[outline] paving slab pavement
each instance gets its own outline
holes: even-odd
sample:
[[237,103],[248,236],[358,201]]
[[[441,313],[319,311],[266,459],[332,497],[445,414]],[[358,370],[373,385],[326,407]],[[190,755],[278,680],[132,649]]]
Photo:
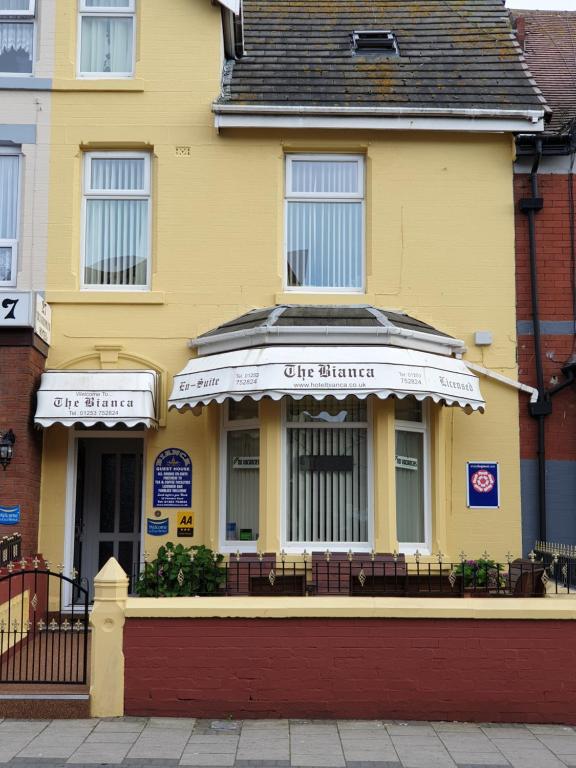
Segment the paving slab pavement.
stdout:
[[135,768],[171,768],[177,766],[236,768],[479,768],[576,768],[576,727],[559,725],[517,724],[510,725],[438,722],[287,720],[228,721],[156,717],[82,720],[36,721],[0,719],[0,763],[3,768],[92,768],[105,765]]

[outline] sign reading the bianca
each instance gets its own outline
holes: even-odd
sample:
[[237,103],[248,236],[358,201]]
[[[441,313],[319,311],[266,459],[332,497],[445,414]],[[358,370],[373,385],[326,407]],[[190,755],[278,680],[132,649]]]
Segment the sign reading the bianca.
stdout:
[[186,452],[177,448],[170,448],[161,452],[156,458],[154,466],[154,483],[153,506],[161,508],[190,508],[192,504],[192,464],[190,458]]
[[498,464],[494,462],[486,463],[475,463],[469,462],[467,465],[467,499],[469,508],[477,508],[492,509],[499,508],[500,504],[499,495],[499,469]]
[[284,348],[280,346],[260,349],[242,350],[192,359],[184,370],[175,376],[170,405],[178,407],[210,402],[215,399],[220,403],[229,396],[266,395],[278,399],[285,395],[302,396],[308,395],[345,397],[348,392],[365,396],[373,393],[384,398],[395,392],[433,397],[473,408],[482,408],[484,404],[477,377],[469,371],[461,360],[422,352],[384,347]]

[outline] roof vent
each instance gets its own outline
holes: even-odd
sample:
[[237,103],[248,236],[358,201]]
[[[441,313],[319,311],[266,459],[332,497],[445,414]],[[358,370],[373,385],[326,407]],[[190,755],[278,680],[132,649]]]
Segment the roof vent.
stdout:
[[365,53],[371,53],[389,55],[393,56],[399,54],[398,46],[395,34],[387,30],[355,30],[352,34],[353,50]]

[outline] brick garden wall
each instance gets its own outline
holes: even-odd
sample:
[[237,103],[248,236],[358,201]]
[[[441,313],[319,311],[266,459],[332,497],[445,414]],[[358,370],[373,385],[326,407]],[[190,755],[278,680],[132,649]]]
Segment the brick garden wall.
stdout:
[[124,647],[126,663],[125,714],[156,716],[311,718],[380,718],[576,724],[576,621],[387,619],[128,619],[125,626]]
[[11,339],[11,346],[2,346],[3,339],[0,335],[0,433],[12,428],[16,436],[13,461],[5,472],[0,469],[0,505],[21,505],[21,524],[14,526],[0,526],[0,536],[20,531],[23,538],[23,551],[26,556],[37,552],[38,538],[38,525],[42,445],[42,432],[34,428],[35,397],[41,375],[45,366],[45,357],[42,351],[23,341],[21,346],[14,345]]

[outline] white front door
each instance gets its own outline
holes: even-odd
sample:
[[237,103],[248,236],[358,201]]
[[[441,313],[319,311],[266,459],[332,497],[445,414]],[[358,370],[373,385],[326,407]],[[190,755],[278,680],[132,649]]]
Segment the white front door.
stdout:
[[140,549],[142,517],[142,481],[143,439],[116,439],[112,438],[79,438],[77,448],[76,513],[74,564],[80,575],[88,580],[91,591],[94,577],[111,556],[115,557],[130,578],[140,562]]

